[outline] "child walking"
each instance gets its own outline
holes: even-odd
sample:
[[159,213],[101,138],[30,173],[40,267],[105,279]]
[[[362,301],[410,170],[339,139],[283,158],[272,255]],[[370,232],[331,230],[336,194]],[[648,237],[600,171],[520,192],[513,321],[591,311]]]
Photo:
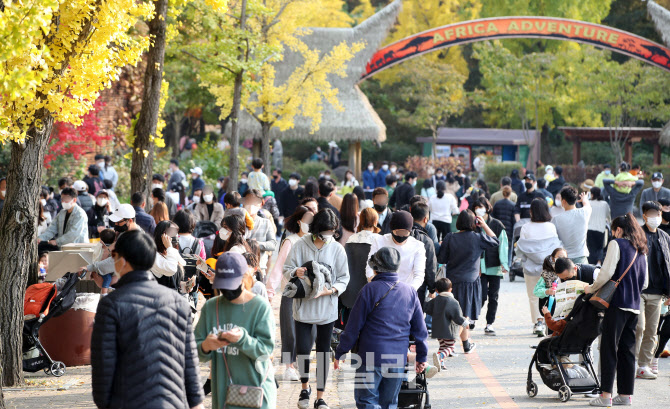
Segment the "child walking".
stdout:
[[433,364],[440,369],[446,369],[444,358],[454,355],[454,347],[457,337],[461,338],[465,350],[470,351],[474,350],[475,344],[470,341],[462,328],[467,328],[470,324],[468,317],[464,317],[459,303],[454,297],[452,293],[452,282],[447,278],[440,278],[435,284],[437,295],[426,304],[425,309],[425,313],[433,317],[432,338],[437,338],[439,342],[440,346],[437,352],[433,354]]

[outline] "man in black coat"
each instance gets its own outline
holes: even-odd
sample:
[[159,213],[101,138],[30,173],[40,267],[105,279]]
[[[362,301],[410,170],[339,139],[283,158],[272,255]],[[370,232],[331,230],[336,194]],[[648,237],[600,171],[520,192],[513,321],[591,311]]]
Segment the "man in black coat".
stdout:
[[418,176],[415,172],[411,171],[405,174],[405,182],[397,187],[394,191],[390,199],[389,206],[397,210],[401,209],[404,205],[409,205],[411,197],[415,196],[415,191],[414,187],[416,183]]
[[388,205],[389,201],[389,196],[387,190],[381,187],[374,189],[372,193],[373,207],[377,213],[379,218],[378,227],[382,230],[378,233],[382,235],[391,233],[390,223],[392,212]]
[[92,391],[94,403],[100,408],[158,408],[171,407],[203,409],[203,394],[199,374],[199,364],[192,324],[191,309],[186,300],[175,291],[158,284],[150,271],[156,259],[156,246],[152,238],[139,229],[120,234],[115,246],[114,263],[116,272],[121,278],[115,286],[116,290],[99,301],[93,329],[91,343]]
[[277,201],[279,208],[280,214],[286,218],[292,215],[297,208],[300,202],[304,197],[304,188],[299,185],[302,176],[298,173],[292,173],[289,177],[288,188],[282,190],[277,199]]
[[435,276],[437,268],[437,264],[435,246],[432,240],[425,229],[427,223],[429,218],[429,206],[421,201],[412,205],[410,212],[414,221],[412,229],[412,236],[423,243],[426,254],[426,260],[424,281],[417,291],[422,307],[426,296],[426,291],[432,294],[435,290]]
[[566,182],[562,174],[563,170],[561,166],[556,166],[554,169],[554,173],[556,174],[557,178],[550,182],[546,189],[555,197],[557,193],[559,193],[564,186]]

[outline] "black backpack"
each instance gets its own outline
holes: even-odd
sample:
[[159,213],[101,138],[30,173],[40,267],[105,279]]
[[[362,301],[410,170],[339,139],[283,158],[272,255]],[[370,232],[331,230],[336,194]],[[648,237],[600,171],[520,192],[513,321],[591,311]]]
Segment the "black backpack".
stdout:
[[191,247],[187,247],[179,250],[180,254],[186,263],[183,269],[184,270],[183,281],[189,280],[192,276],[197,276],[194,290],[196,292],[199,284],[199,276],[197,267],[198,257],[196,251],[198,247],[199,243],[199,239],[195,237],[193,243]]

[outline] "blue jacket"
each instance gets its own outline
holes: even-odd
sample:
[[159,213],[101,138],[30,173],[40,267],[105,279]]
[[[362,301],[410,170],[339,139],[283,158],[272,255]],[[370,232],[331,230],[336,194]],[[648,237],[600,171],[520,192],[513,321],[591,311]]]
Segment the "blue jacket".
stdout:
[[390,175],[390,170],[385,171],[381,168],[377,173],[375,177],[375,187],[385,187],[386,185],[386,176]]
[[363,174],[363,188],[366,189],[373,189],[376,187],[375,178],[375,173],[374,171],[370,171],[366,169]]
[[398,275],[394,273],[382,273],[375,276],[370,283],[366,284],[361,291],[351,311],[345,330],[340,337],[340,343],[335,354],[335,358],[339,359],[353,347],[360,340],[358,352],[363,364],[366,364],[367,354],[374,354],[374,366],[378,367],[387,364],[406,365],[410,334],[416,339],[416,362],[427,362],[428,346],[426,340],[428,336],[421,305],[416,290],[407,284],[399,282],[371,313],[374,306],[389,290],[394,283],[398,281]]
[[197,178],[192,180],[190,198],[192,198],[195,191],[198,190],[202,190],[205,186],[205,181],[201,178],[203,177],[199,177]]
[[135,220],[137,225],[141,227],[144,231],[152,236],[154,235],[154,231],[156,227],[156,223],[154,218],[150,215],[145,212],[141,207],[133,206],[135,210],[136,214]]

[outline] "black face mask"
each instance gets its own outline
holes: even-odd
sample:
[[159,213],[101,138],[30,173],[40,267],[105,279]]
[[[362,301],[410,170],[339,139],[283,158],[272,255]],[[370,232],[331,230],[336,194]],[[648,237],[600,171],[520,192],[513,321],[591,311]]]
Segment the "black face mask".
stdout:
[[114,230],[119,233],[123,233],[129,230],[129,226],[127,221],[126,224],[122,226],[118,224],[117,223],[114,227]]
[[530,183],[526,182],[525,185],[526,189],[529,190],[533,188],[534,184],[532,183]]
[[228,290],[224,289],[220,290],[221,295],[229,301],[235,300],[235,299],[239,298],[242,292],[242,287],[241,285],[235,290]]
[[670,221],[670,212],[662,212],[662,217],[663,221]]
[[395,234],[392,233],[392,236],[394,240],[398,243],[402,243],[406,241],[409,237],[410,236],[399,236]]
[[378,213],[382,213],[387,209],[387,205],[374,204],[374,208]]

